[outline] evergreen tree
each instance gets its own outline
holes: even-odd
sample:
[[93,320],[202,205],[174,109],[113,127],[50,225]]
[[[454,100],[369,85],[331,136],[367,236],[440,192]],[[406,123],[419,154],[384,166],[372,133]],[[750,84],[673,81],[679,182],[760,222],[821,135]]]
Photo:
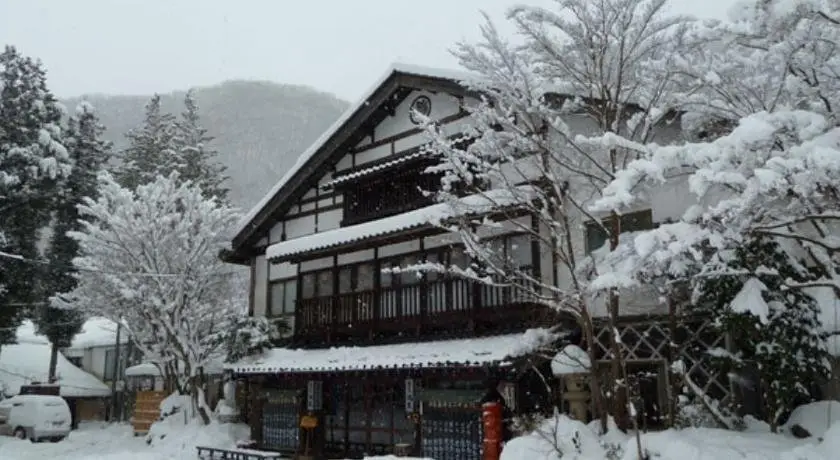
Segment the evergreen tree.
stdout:
[[[56,183],[70,172],[68,153],[62,143],[61,125],[63,109],[47,88],[45,72],[40,62],[22,55],[13,47],[7,46],[0,55],[0,237],[0,251],[30,260],[38,259],[38,245],[40,233],[49,223],[55,202]],[[35,288],[41,269],[36,265],[5,256],[0,259],[0,344],[14,341],[14,328],[18,325],[25,307],[34,303],[37,295]]]
[[145,117],[141,126],[127,133],[129,145],[122,155],[122,164],[117,173],[117,179],[119,183],[128,189],[133,190],[138,186],[153,182],[158,175],[168,176],[171,171],[179,169],[178,158],[174,141],[176,133],[175,118],[172,114],[162,112],[160,102],[160,96],[155,94],[145,106]]
[[201,188],[205,197],[215,197],[223,202],[227,202],[228,189],[224,184],[228,178],[225,174],[226,167],[217,161],[218,152],[209,147],[214,138],[207,134],[207,129],[201,125],[197,102],[191,89],[184,97],[184,110],[176,124],[177,132],[175,139],[175,145],[179,159],[178,166],[181,180],[190,180]]
[[85,318],[78,311],[52,307],[50,303],[50,297],[73,291],[77,283],[73,261],[79,251],[78,242],[67,235],[68,231],[81,231],[83,227],[77,207],[88,197],[95,199],[98,195],[97,175],[108,161],[110,153],[110,144],[102,139],[104,129],[90,105],[82,102],[77,109],[75,115],[69,119],[65,143],[73,166],[70,174],[62,184],[62,190],[56,208],[53,224],[53,231],[48,252],[48,260],[42,290],[45,306],[37,310],[33,318],[39,332],[50,340],[52,347],[49,375],[51,381],[55,380],[55,374],[58,349],[70,346],[73,338],[81,329]]
[[773,239],[757,238],[748,241],[731,252],[719,252],[718,257],[727,257],[718,267],[696,277],[694,308],[717,319],[717,326],[731,338],[732,352],[712,353],[715,362],[725,372],[737,375],[748,369],[757,375],[755,388],[760,390],[766,420],[775,431],[784,415],[798,403],[813,401],[810,384],[824,381],[828,375],[828,354],[819,318],[819,305],[803,289],[787,286],[791,283],[802,283],[812,279],[812,275],[794,260]]

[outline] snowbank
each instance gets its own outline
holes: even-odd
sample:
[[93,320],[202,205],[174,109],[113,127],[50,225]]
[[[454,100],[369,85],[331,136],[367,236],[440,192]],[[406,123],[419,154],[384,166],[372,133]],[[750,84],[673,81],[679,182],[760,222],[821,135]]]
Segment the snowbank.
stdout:
[[830,427],[834,426],[840,423],[840,402],[833,401],[820,401],[800,406],[794,410],[788,420],[782,428],[782,431],[789,433],[793,426],[798,425],[808,431],[812,436],[820,438],[825,436]]
[[238,444],[250,439],[250,428],[245,424],[222,423],[213,421],[208,425],[203,425],[199,419],[193,419],[186,424],[180,413],[153,424],[147,437],[147,441],[153,451],[164,452],[174,458],[195,458],[196,453],[195,446],[201,446],[225,449],[236,449]]
[[[51,346],[47,344],[29,343],[20,343],[0,346],[0,385],[7,395],[13,395],[18,393],[21,385],[37,382],[44,383],[48,381],[48,370],[51,352]],[[65,397],[105,397],[110,396],[110,388],[97,378],[74,365],[59,352],[57,360],[57,368],[58,383],[61,387],[60,394]]]
[[606,458],[607,453],[600,443],[596,434],[585,425],[564,415],[560,415],[543,422],[539,428],[530,434],[513,439],[504,446],[500,460],[602,460]]
[[[653,458],[660,460],[804,460],[827,460],[836,458],[835,454],[828,457],[810,455],[806,457],[792,456],[794,452],[815,442],[795,439],[784,435],[768,433],[751,433],[705,428],[689,428],[681,430],[670,430],[642,435],[642,444],[645,451]],[[624,447],[624,454],[621,460],[637,460],[635,440],[629,440]]]
[[[785,434],[773,434],[768,431],[749,431],[743,432],[709,428],[673,429],[661,432],[642,434],[641,439],[643,451],[651,459],[665,460],[834,460],[840,450],[840,422],[833,424],[826,432],[823,421],[823,442],[815,437],[807,439],[797,439]],[[539,429],[527,435],[516,438],[506,444],[500,460],[603,460],[607,459],[638,460],[637,446],[635,437],[623,434],[611,423],[609,432],[603,436],[598,435],[599,422],[592,422],[588,426],[560,414],[542,423]],[[812,422],[819,413],[825,418],[826,403],[817,403],[803,407],[798,416],[805,422]]]

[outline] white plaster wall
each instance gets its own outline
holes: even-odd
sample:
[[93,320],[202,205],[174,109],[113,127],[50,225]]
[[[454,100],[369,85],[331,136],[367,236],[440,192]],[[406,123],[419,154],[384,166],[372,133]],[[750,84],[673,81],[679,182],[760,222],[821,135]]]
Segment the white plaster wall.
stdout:
[[286,238],[291,239],[315,233],[315,214],[287,220],[286,223]]
[[[82,368],[88,372],[95,373],[93,369],[95,368],[94,363],[93,348],[86,348],[83,355],[82,362]],[[101,367],[105,367],[102,364]]]
[[[390,156],[392,147],[390,143],[389,143],[356,153],[356,165],[360,165]],[[337,165],[337,169],[346,169],[351,166],[350,155],[348,154],[341,160],[348,159],[347,161],[342,161]]]
[[378,253],[380,258],[389,257],[412,252],[420,250],[420,241],[418,239],[399,243],[381,246]]
[[325,268],[332,267],[334,262],[334,258],[330,256],[331,257],[325,257],[323,258],[304,261],[300,263],[300,268],[302,272],[317,270]]
[[338,255],[338,265],[343,265],[366,261],[374,259],[374,249],[369,249],[348,253]]
[[449,246],[453,244],[457,244],[461,243],[461,239],[457,234],[451,233],[442,233],[444,234],[429,236],[424,239],[424,248],[430,249],[445,246]]
[[297,275],[298,265],[288,262],[283,262],[278,264],[270,264],[269,269],[269,276],[268,274],[269,281],[273,281],[279,279],[294,277]]
[[253,316],[257,317],[266,315],[267,300],[268,265],[265,255],[256,257],[255,264],[253,288],[254,288],[253,299],[254,303]]
[[90,352],[90,360],[89,367],[85,368],[85,370],[93,374],[102,380],[111,380],[111,375],[105,376],[105,364],[106,350],[113,349],[113,347],[94,347],[88,349]]
[[333,173],[332,172],[328,170],[327,172],[323,174],[323,176],[319,179],[318,184],[320,186],[332,181],[333,177]]
[[346,154],[339,159],[335,166],[336,171],[342,171],[353,167],[353,162],[352,155]]
[[460,109],[460,102],[458,98],[450,94],[441,92],[436,93],[432,93],[425,91],[414,91],[396,108],[395,115],[388,118],[378,125],[374,131],[376,139],[381,139],[418,127],[411,122],[409,116],[411,103],[417,96],[424,95],[430,98],[431,104],[431,112],[429,116],[431,119],[438,120],[458,113]]
[[321,232],[334,229],[339,228],[343,217],[343,209],[340,208],[318,213],[318,232]]
[[273,244],[281,241],[283,232],[283,222],[278,222],[270,229],[269,234],[269,244]]

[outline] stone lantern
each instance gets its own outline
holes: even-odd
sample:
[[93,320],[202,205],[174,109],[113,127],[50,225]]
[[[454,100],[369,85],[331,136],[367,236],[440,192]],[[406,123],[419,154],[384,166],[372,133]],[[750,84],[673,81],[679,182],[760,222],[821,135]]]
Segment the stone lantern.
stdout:
[[551,363],[552,374],[561,379],[565,389],[561,398],[568,403],[570,417],[585,423],[588,421],[588,411],[590,394],[588,386],[591,364],[588,353],[577,345],[569,344],[556,354]]

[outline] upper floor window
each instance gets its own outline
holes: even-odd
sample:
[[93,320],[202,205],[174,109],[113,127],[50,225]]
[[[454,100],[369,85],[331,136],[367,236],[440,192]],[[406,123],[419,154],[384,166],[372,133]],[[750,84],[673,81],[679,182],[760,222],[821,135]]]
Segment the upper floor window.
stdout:
[[531,235],[524,233],[520,233],[494,238],[488,242],[489,248],[495,256],[489,258],[485,263],[491,263],[495,265],[500,269],[511,270],[517,270],[527,272],[533,269],[534,264],[531,240]]
[[426,165],[406,170],[387,174],[376,179],[359,184],[346,192],[344,202],[344,218],[343,225],[349,225],[397,214],[428,205],[433,203],[433,198],[423,192],[438,190],[440,185],[440,175],[424,173]]
[[[626,233],[653,229],[654,227],[651,210],[642,210],[621,215],[619,221],[620,233]],[[586,225],[586,250],[587,254],[602,247],[608,241],[609,237],[604,228],[610,229],[612,224],[612,218],[609,217],[602,220],[603,227],[591,222]]]
[[297,298],[297,279],[290,279],[272,282],[270,287],[267,317],[285,320],[288,326],[290,331],[294,328],[295,305]]
[[105,356],[103,374],[102,378],[105,380],[120,379],[125,370],[126,362],[125,350],[120,350],[121,354],[119,357],[119,367],[117,360],[118,356],[116,348],[110,348],[105,350]]

